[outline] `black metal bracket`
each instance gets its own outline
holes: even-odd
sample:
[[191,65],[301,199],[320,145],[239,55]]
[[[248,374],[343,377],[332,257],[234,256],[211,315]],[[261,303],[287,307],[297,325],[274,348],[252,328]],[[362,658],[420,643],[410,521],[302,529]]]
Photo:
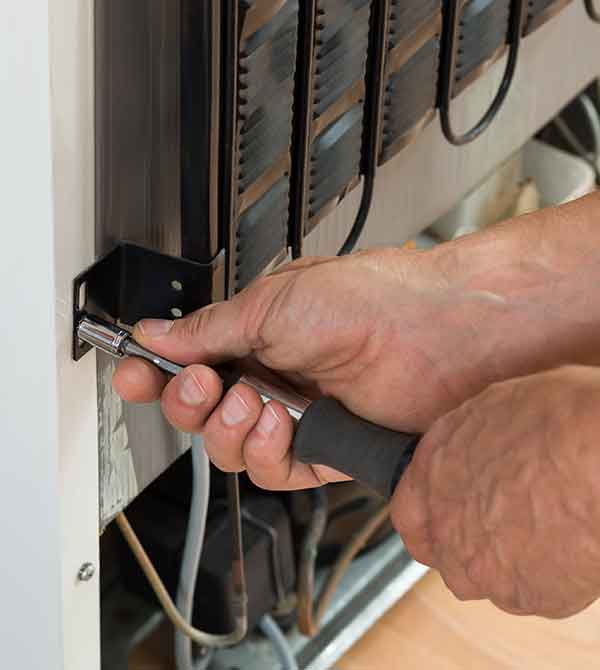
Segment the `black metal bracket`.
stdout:
[[142,318],[178,318],[224,297],[225,273],[224,252],[219,253],[212,262],[205,264],[167,255],[129,243],[123,242],[75,278],[73,284],[73,359],[77,361],[92,347],[77,338],[76,328],[81,318],[88,313],[98,314],[132,326]]

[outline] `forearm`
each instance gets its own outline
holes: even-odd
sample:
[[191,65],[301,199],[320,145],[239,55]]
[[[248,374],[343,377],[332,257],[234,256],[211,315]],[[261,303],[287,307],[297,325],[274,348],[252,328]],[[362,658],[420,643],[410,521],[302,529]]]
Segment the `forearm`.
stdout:
[[498,281],[501,286],[520,274],[530,275],[533,281],[540,278],[539,269],[567,275],[584,264],[600,262],[600,190],[585,197],[564,205],[542,209],[530,214],[510,219],[475,234],[469,235],[440,246],[436,249],[440,264],[451,274],[457,270],[478,285],[489,287],[490,283]]
[[[546,209],[439,247],[435,252],[436,260],[457,296],[454,309],[460,310],[472,300],[480,299],[482,304],[479,310],[468,309],[465,328],[465,356],[473,356],[470,364],[476,372],[473,391],[479,390],[484,383],[555,367],[564,363],[596,364],[600,362],[600,192],[562,207]],[[481,338],[484,342],[470,343],[471,338]]]

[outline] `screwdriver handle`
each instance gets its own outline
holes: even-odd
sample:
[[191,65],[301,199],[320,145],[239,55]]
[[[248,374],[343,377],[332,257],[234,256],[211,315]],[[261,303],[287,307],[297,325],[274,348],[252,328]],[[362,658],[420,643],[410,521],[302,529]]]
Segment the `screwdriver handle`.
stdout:
[[298,424],[293,444],[295,457],[302,463],[329,466],[350,476],[386,499],[391,497],[404,471],[410,463],[421,436],[393,431],[365,420],[351,413],[332,397],[324,397],[312,402],[306,410]]

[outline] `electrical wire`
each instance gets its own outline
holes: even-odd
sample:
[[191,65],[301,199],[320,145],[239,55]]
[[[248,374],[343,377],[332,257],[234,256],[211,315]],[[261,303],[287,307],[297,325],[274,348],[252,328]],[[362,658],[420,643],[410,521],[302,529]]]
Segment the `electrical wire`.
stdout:
[[341,581],[354,559],[364,548],[373,535],[378,531],[388,518],[389,510],[386,505],[375,513],[361,528],[343,550],[334,565],[328,576],[324,586],[319,596],[314,617],[318,629],[331,603],[333,597]]
[[[200,436],[194,435],[192,439],[191,455],[192,461],[192,492],[189,515],[184,546],[176,599],[177,608],[186,622],[191,625],[193,611],[194,597],[198,572],[204,540],[210,492],[210,463]],[[191,639],[178,628],[175,632],[175,661],[177,670],[194,670],[194,665],[192,643]]]
[[299,670],[298,664],[287,640],[280,628],[272,617],[267,614],[262,617],[259,622],[259,627],[261,631],[270,641],[278,656],[282,666],[282,670]]
[[488,128],[501,108],[510,88],[516,70],[525,14],[524,7],[525,0],[513,0],[508,40],[509,44],[509,51],[506,64],[501,83],[497,92],[489,107],[477,123],[469,130],[460,135],[454,131],[450,117],[450,107],[455,76],[456,52],[456,47],[460,25],[459,11],[463,4],[460,0],[451,0],[448,6],[443,54],[444,71],[441,77],[439,107],[442,130],[447,140],[455,146],[462,146],[474,140]]
[[314,572],[312,580],[301,574],[299,584],[298,604],[299,614],[298,626],[301,633],[312,638],[319,632],[320,626],[341,581],[355,558],[364,548],[374,534],[378,531],[388,518],[389,510],[387,505],[380,509],[367,520],[340,554],[329,574],[319,596],[316,606],[314,606]]
[[121,512],[116,516],[115,521],[139,564],[167,616],[176,628],[198,645],[202,646],[220,648],[234,645],[243,639],[247,631],[246,598],[240,598],[238,591],[234,591],[234,604],[235,628],[231,633],[220,635],[207,633],[194,628],[180,613],[142,545],[130,524],[125,514]]

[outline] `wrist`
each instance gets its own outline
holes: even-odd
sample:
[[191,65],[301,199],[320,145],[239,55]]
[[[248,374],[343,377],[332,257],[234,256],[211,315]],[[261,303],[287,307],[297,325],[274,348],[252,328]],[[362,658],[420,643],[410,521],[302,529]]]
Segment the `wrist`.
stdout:
[[553,273],[566,274],[580,268],[582,263],[600,262],[600,190],[562,206],[546,208],[524,216],[513,218],[474,234],[469,235],[438,246],[433,251],[439,264],[449,275],[465,282],[472,281],[483,284],[490,288],[499,281],[502,288],[502,270],[511,275],[517,270],[532,272],[536,269],[551,269]]

